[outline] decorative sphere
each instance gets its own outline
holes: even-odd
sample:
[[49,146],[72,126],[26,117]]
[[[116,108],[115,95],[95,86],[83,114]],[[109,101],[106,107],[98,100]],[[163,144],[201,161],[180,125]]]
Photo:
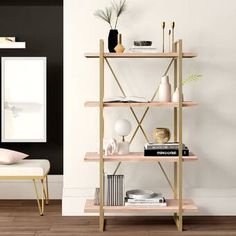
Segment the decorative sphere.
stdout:
[[126,136],[130,133],[132,126],[131,128],[131,124],[128,120],[124,119],[119,119],[121,120],[116,121],[115,126],[115,130],[118,135],[122,136]]
[[162,144],[166,143],[170,140],[171,134],[169,129],[167,128],[155,128],[153,132],[153,137],[155,141],[156,142]]

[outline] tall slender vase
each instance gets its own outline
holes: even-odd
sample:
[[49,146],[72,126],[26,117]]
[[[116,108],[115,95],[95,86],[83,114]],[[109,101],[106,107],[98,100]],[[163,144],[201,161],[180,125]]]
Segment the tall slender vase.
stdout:
[[114,48],[115,48],[118,43],[118,39],[117,38],[118,34],[118,30],[116,29],[111,29],[109,33],[108,40],[108,46],[109,52],[115,52]]

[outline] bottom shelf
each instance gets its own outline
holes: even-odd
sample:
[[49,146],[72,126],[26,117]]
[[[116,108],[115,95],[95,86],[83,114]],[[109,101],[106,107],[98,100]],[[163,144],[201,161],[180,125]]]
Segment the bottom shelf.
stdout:
[[[104,209],[105,213],[133,213],[131,212],[140,213],[152,213],[156,212],[177,213],[178,211],[178,200],[172,199],[166,199],[167,205],[168,206],[164,207],[149,207],[129,206],[104,206]],[[197,211],[197,207],[191,199],[183,199],[183,212],[195,212]],[[94,201],[90,199],[89,198],[86,202],[84,212],[87,213],[98,213],[99,211],[99,206],[94,205]]]

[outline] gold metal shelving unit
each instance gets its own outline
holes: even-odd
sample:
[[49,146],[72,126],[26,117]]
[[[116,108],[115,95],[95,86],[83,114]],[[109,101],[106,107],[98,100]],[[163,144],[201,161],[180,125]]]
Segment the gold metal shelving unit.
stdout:
[[[151,102],[147,103],[108,103],[104,102],[104,67],[106,63],[112,74],[123,96],[127,96],[121,85],[108,59],[123,58],[134,59],[136,58],[171,59],[164,73],[165,76],[169,71],[172,65],[174,66],[174,89],[179,86],[179,97],[182,97],[182,62],[183,58],[193,58],[197,56],[197,53],[185,52],[182,51],[182,40],[179,40],[173,44],[173,52],[169,53],[124,53],[120,54],[114,53],[104,53],[104,41],[100,39],[100,49],[99,53],[85,53],[85,58],[98,58],[99,60],[100,76],[99,101],[88,101],[84,103],[86,107],[99,107],[99,153],[88,152],[85,155],[84,161],[94,162],[95,161],[99,162],[100,194],[100,206],[95,206],[93,200],[87,199],[85,206],[85,212],[92,213],[99,212],[99,225],[100,231],[104,231],[104,213],[159,213],[161,212],[172,213],[179,232],[183,230],[183,212],[193,212],[197,211],[197,207],[191,199],[183,199],[182,190],[182,164],[186,161],[194,161],[198,159],[197,156],[192,153],[188,156],[182,156],[182,109],[194,107],[198,104],[190,101],[184,102],[181,100],[177,103],[170,102],[166,103],[160,102],[156,102],[155,98],[158,92],[158,86],[156,89],[152,97]],[[114,108],[116,107],[128,107],[133,115],[137,123],[137,126],[130,141],[131,144],[137,133],[138,129],[140,129],[144,136],[147,142],[149,142],[148,137],[142,125],[142,123],[151,107],[165,107],[173,109],[174,135],[174,141],[179,143],[179,156],[171,157],[145,157],[143,153],[133,152],[124,156],[115,155],[117,156],[108,157],[104,156],[103,151],[104,125],[104,108]],[[173,192],[173,199],[167,199],[167,207],[153,207],[113,206],[104,206],[103,188],[104,162],[119,162],[114,172],[115,175],[122,162],[154,162],[158,164]],[[174,178],[172,182],[160,162],[169,162],[173,163],[174,169]],[[144,107],[146,108],[141,119],[138,119],[133,107]]]

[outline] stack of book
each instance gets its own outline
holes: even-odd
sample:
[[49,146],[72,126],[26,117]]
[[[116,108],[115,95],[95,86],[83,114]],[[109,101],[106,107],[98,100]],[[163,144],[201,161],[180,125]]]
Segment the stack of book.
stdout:
[[131,206],[148,207],[162,207],[167,206],[167,205],[166,201],[164,197],[153,197],[155,198],[141,199],[136,199],[126,198],[125,202],[125,206]]
[[150,46],[132,46],[129,50],[130,52],[141,53],[141,52],[144,53],[149,53],[153,52],[153,53],[157,52],[157,48]]
[[[145,144],[144,149],[144,156],[178,156],[179,154],[179,143],[174,142],[170,142],[168,143],[163,144],[153,143],[149,143]],[[185,156],[189,156],[189,149],[183,143],[182,145],[182,155]]]
[[[124,205],[124,175],[110,175],[104,174],[104,205],[107,206],[120,206]],[[95,196],[94,203],[95,205],[99,205],[100,204],[99,195],[100,189],[97,188],[95,192]]]

